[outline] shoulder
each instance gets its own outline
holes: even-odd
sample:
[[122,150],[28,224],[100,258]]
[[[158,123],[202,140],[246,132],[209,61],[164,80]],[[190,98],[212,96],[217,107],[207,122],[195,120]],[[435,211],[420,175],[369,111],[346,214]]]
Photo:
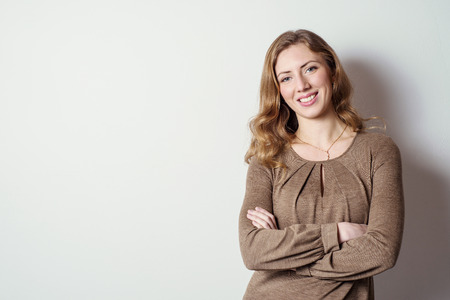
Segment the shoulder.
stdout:
[[[364,157],[368,158],[375,171],[381,166],[386,164],[388,165],[401,166],[401,158],[400,151],[398,147],[391,137],[384,134],[378,133],[372,133],[364,132],[358,134],[358,143],[356,152],[359,154],[364,154]],[[361,158],[361,155],[357,156]]]
[[302,165],[306,163],[299,157],[291,147],[287,147],[274,157],[274,158],[284,166],[276,167],[267,166],[262,162],[255,156],[254,156],[249,160],[248,175],[253,178],[264,177],[269,178],[274,182],[281,177],[284,178],[295,171]]
[[264,165],[257,157],[254,156],[250,158],[248,169],[248,173],[249,175],[252,174],[261,176],[262,175],[269,176],[271,177],[272,172],[272,168],[269,167]]
[[381,133],[367,132],[358,133],[358,146],[363,147],[369,150],[373,155],[383,153],[396,152],[400,152],[398,147],[391,137]]

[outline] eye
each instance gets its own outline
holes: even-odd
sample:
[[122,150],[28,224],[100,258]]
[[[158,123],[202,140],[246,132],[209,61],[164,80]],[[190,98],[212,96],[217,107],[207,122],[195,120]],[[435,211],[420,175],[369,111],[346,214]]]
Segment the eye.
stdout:
[[308,68],[307,68],[305,72],[307,73],[317,70],[317,67],[316,66],[312,66]]
[[291,77],[285,77],[281,79],[280,82],[287,82],[291,80]]

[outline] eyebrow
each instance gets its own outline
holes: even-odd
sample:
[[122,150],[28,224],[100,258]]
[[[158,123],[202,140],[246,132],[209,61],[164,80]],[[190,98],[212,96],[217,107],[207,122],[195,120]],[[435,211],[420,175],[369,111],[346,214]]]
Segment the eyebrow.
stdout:
[[[314,60],[310,60],[308,61],[299,68],[301,69],[310,63],[313,62],[319,63],[318,61]],[[292,71],[282,71],[284,72],[280,72],[277,76],[277,78],[282,74],[288,73]]]

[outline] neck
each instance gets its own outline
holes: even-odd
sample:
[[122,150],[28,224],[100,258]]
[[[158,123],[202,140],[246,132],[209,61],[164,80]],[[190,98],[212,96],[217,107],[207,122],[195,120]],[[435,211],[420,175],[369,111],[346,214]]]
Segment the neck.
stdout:
[[309,119],[299,118],[299,128],[296,133],[296,134],[301,140],[314,145],[321,148],[327,148],[343,131],[346,125],[341,121],[339,120],[337,116],[334,116],[323,119]]

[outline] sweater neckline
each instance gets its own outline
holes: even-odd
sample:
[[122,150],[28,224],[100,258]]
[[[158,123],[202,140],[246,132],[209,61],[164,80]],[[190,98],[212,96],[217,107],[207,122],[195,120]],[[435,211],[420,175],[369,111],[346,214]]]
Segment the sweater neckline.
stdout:
[[289,146],[290,151],[292,152],[295,157],[303,161],[315,163],[324,163],[334,161],[339,159],[343,157],[352,149],[354,145],[356,140],[359,138],[360,134],[360,132],[357,132],[351,143],[343,153],[336,157],[328,160],[309,160],[304,158],[297,153],[292,147],[292,145]]

